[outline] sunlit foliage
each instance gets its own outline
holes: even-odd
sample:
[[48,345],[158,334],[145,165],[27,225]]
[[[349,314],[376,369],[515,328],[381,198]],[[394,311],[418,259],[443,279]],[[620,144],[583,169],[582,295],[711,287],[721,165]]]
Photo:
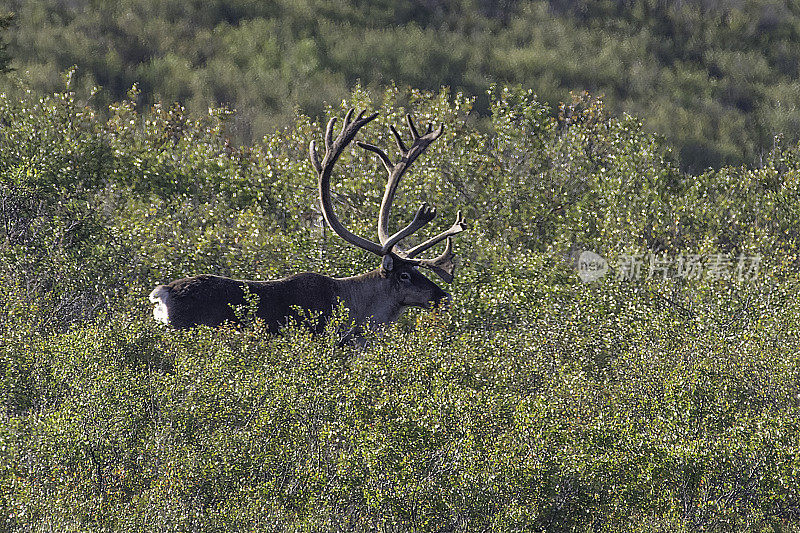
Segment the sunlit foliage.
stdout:
[[[471,227],[455,244],[461,260],[452,290],[455,306],[447,313],[411,313],[389,331],[367,337],[365,347],[337,347],[337,323],[320,338],[295,330],[271,338],[258,326],[173,332],[154,323],[145,296],[155,283],[201,272],[265,279],[309,269],[341,277],[376,267],[375,260],[324,231],[316,205],[316,183],[306,153],[309,140],[321,137],[321,123],[298,113],[283,130],[245,149],[227,140],[230,112],[215,108],[199,119],[175,103],[137,112],[135,87],[123,101],[99,112],[76,98],[69,72],[67,90],[47,96],[0,97],[0,339],[0,523],[6,531],[343,531],[796,531],[800,524],[798,417],[800,397],[800,306],[797,302],[798,149],[773,152],[758,171],[731,167],[694,176],[682,174],[673,155],[634,118],[612,118],[601,100],[581,93],[554,111],[524,88],[495,86],[487,96],[492,114],[488,128],[474,126],[473,100],[457,93],[356,89],[325,116],[341,116],[348,106],[376,108],[382,115],[360,134],[372,142],[391,147],[389,128],[409,110],[421,121],[444,122],[445,132],[404,181],[394,206],[399,228],[420,202],[429,201],[446,214],[462,208]],[[614,263],[627,254],[761,256],[761,272],[750,279],[616,279],[617,271],[592,284],[581,284],[573,266],[578,251],[592,249]],[[344,155],[333,184],[339,215],[360,234],[373,235],[384,172],[371,156],[355,147]]]

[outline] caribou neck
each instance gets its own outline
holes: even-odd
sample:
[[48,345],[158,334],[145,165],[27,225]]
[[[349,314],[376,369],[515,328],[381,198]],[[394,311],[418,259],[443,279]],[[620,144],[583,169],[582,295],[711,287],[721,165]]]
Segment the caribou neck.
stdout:
[[380,268],[357,276],[335,279],[339,297],[351,313],[351,317],[356,323],[363,324],[368,322],[375,327],[393,322],[399,317],[403,310],[404,306],[393,298],[386,296],[391,293],[389,286],[391,282],[381,275]]

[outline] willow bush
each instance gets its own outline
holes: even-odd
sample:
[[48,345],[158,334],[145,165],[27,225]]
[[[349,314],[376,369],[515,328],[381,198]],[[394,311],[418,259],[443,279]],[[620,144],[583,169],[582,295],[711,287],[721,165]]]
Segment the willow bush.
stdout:
[[[356,90],[327,115],[340,116],[351,106],[380,110],[381,117],[362,131],[363,138],[389,148],[388,126],[412,111],[420,122],[444,122],[445,132],[402,183],[395,205],[399,227],[423,200],[449,215],[462,208],[471,228],[455,242],[460,261],[449,312],[410,312],[397,324],[355,346],[338,346],[341,316],[322,337],[291,329],[270,337],[260,326],[172,331],[153,322],[145,296],[157,282],[203,272],[266,280],[306,269],[344,277],[375,267],[375,260],[325,231],[316,207],[316,181],[306,155],[309,140],[322,136],[321,125],[299,114],[292,126],[247,149],[226,141],[226,110],[193,119],[178,105],[158,105],[142,114],[129,99],[100,112],[80,103],[69,87],[62,93],[18,100],[0,96],[1,271],[0,430],[0,519],[4,530],[518,531],[797,531],[800,524],[798,425],[799,384],[796,234],[797,147],[774,153],[761,170],[727,168],[694,176],[682,174],[672,153],[631,117],[613,118],[598,99],[582,94],[553,113],[530,92],[516,87],[493,87],[491,131],[476,130],[471,119],[472,100],[459,94]],[[374,233],[384,174],[375,159],[355,148],[344,154],[333,185],[339,215],[349,227],[365,235]],[[759,256],[760,271],[747,279],[699,277],[621,279],[620,261],[631,254]],[[604,279],[582,284],[573,267],[583,249],[601,254],[612,267]]]

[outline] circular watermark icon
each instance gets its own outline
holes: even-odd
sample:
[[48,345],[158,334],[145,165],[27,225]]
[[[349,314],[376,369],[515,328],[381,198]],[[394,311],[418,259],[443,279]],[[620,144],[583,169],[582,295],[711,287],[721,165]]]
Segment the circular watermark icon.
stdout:
[[598,280],[606,276],[609,270],[609,265],[605,258],[592,251],[582,251],[579,257],[577,267],[579,276],[582,282],[586,283]]

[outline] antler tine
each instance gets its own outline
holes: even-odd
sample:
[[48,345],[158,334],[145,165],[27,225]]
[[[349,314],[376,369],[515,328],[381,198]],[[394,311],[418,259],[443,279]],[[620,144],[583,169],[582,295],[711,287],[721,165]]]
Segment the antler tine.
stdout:
[[319,174],[322,170],[321,166],[316,149],[316,141],[312,140],[309,146],[309,154],[312,165],[316,172]]
[[420,136],[416,128],[412,118],[410,114],[406,114],[406,120],[410,130],[412,134],[412,139],[417,140]]
[[452,251],[452,239],[447,237],[447,243],[444,252],[435,258],[431,259],[406,259],[417,265],[431,270],[446,282],[449,283],[453,281],[454,277],[455,265],[454,260],[455,256]]
[[[343,122],[341,131],[339,135],[339,139],[343,136],[347,128],[352,122],[352,116],[354,112],[354,108],[350,108],[346,114]],[[363,113],[363,112],[359,114],[359,119]]]
[[376,146],[371,144],[360,141],[356,141],[356,144],[360,147],[366,150],[374,152],[380,158],[388,172],[391,172],[394,166],[390,159],[383,150]]
[[395,245],[403,239],[409,236],[423,227],[435,218],[436,214],[436,209],[427,205],[427,203],[423,203],[417,211],[411,223],[404,228],[394,234],[383,244],[382,251],[384,255],[389,253]]
[[355,121],[351,120],[354,110],[350,109],[345,117],[342,129],[337,138],[333,140],[333,130],[336,118],[332,118],[327,124],[325,136],[326,151],[322,163],[319,162],[314,141],[310,142],[310,159],[319,177],[319,187],[320,201],[324,217],[329,226],[344,240],[363,249],[382,256],[382,246],[352,233],[343,226],[336,215],[332,204],[330,192],[330,180],[333,168],[340,155],[363,126],[377,117],[377,113],[364,117],[363,110],[358,116]]
[[326,152],[330,150],[332,146],[333,142],[333,129],[335,125],[336,121],[336,117],[332,117],[327,124],[326,129],[324,140],[325,140],[325,144]]
[[443,240],[448,238],[448,243],[450,242],[449,238],[466,230],[467,228],[461,209],[459,210],[454,224],[449,228],[438,235],[412,248],[405,253],[408,258],[412,258],[434,246]]
[[390,129],[395,138],[398,148],[402,154],[408,151],[404,142],[401,136],[397,131],[393,125],[389,125]]

